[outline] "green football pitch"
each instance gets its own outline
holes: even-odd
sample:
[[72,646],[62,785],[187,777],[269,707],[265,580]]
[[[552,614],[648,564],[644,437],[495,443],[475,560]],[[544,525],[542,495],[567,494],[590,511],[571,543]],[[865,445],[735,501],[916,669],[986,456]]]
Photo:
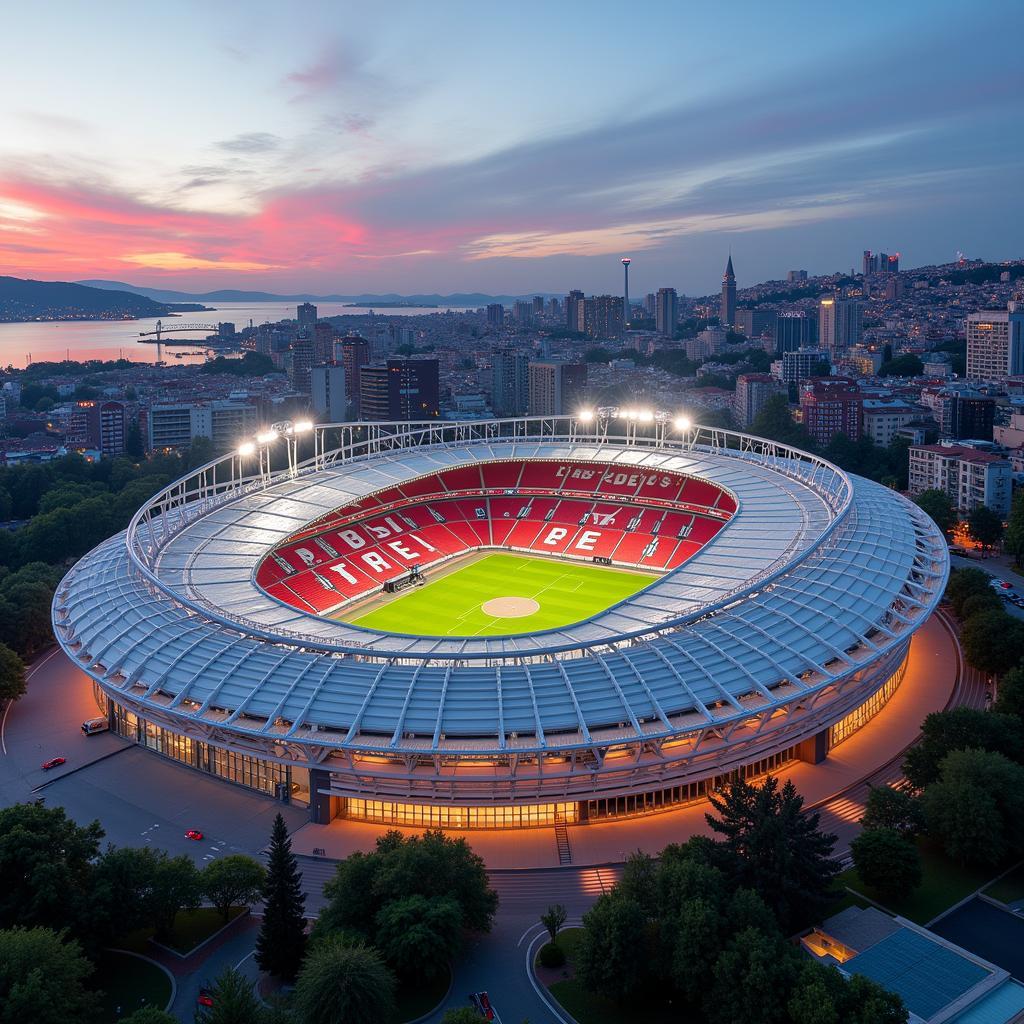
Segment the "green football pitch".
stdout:
[[477,636],[507,635],[549,629],[583,620],[648,586],[656,576],[570,562],[500,553],[487,555],[398,596],[349,622],[384,632],[423,635]]

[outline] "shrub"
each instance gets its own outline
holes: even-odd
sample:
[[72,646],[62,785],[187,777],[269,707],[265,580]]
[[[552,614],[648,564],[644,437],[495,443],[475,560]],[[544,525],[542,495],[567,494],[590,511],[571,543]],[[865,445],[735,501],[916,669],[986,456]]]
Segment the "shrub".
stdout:
[[566,957],[564,952],[560,946],[553,942],[547,942],[539,951],[537,959],[540,966],[547,968],[556,968],[561,966],[565,963]]

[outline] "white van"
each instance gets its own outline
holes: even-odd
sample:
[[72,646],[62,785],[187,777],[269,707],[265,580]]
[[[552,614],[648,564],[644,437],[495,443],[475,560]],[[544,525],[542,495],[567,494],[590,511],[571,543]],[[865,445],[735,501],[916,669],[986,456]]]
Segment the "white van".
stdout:
[[103,732],[109,730],[109,720],[105,717],[98,717],[83,722],[81,726],[83,733],[90,735]]

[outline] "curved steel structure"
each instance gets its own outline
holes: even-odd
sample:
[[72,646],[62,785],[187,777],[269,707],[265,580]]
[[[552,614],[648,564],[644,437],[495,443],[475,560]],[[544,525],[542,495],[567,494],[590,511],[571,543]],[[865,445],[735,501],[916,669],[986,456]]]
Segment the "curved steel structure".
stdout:
[[[661,790],[755,764],[821,736],[898,679],[911,637],[941,597],[948,571],[946,544],[929,517],[901,496],[801,451],[734,432],[674,425],[665,417],[532,418],[466,423],[335,424],[314,429],[312,458],[298,461],[298,444],[286,437],[288,463],[275,470],[267,437],[254,474],[238,454],[215,461],[154,496],[127,528],[82,559],[60,585],[53,605],[59,643],[115,704],[175,734],[267,761],[312,769],[313,795],[459,806],[582,801]],[[723,530],[687,561],[632,597],[581,623],[536,634],[483,638],[386,635],[308,614],[273,599],[255,584],[255,568],[268,551],[333,510],[401,481],[457,466],[516,459],[562,459],[608,467],[663,470],[707,479],[736,497],[737,510]]]

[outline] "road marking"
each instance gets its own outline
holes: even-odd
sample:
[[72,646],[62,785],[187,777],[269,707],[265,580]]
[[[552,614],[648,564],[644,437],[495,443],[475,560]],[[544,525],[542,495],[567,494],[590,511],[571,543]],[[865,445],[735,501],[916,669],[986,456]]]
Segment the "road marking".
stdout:
[[527,948],[525,960],[525,969],[529,980],[536,994],[546,1006],[555,1019],[560,1024],[570,1024],[570,1020],[566,1019],[559,1011],[555,1004],[549,999],[535,977],[532,968],[534,949],[538,942],[542,939],[544,935],[537,935],[531,942]]
[[545,927],[540,923],[538,922],[527,929],[522,935],[517,943],[517,948],[521,947],[528,935],[536,929]]
[[246,961],[255,955],[256,950],[254,949],[247,954],[235,965],[234,970],[238,971]]
[[[3,755],[7,756],[7,751],[5,739],[5,733],[8,714],[12,705],[16,702],[9,700],[6,704],[2,720],[0,720],[0,748],[2,748]],[[32,667],[26,674],[26,682],[53,657],[61,650],[57,648],[52,651],[40,662]]]

